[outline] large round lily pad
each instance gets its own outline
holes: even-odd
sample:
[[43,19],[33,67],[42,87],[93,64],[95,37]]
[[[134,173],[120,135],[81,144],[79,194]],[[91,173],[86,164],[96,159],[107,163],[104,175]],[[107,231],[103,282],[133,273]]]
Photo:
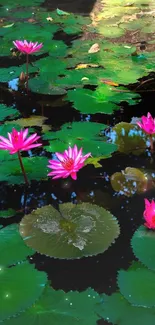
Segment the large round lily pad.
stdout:
[[110,212],[99,206],[86,203],[75,205],[71,203],[65,203],[60,206],[60,213],[50,205],[35,210],[30,214],[25,216],[20,223],[20,233],[28,246],[45,255],[57,258],[64,258],[71,259],[80,258],[84,256],[89,256],[96,255],[105,251],[114,241],[118,236],[120,232],[118,222],[110,213]]
[[139,325],[137,324],[146,325],[152,325],[154,324],[155,314],[155,308],[146,308],[133,306],[119,293],[115,293],[110,296],[102,295],[102,303],[98,305],[98,315],[103,318],[109,322],[113,324],[126,325]]
[[34,251],[26,246],[19,233],[18,225],[17,224],[13,224],[3,228],[0,232],[0,264],[2,265],[6,265],[6,266],[14,264],[23,260],[28,256],[34,254]]
[[33,265],[26,262],[10,268],[0,267],[0,322],[23,311],[32,306],[40,296],[42,293],[45,285],[47,281],[47,277],[44,272],[40,272],[35,269]]
[[5,321],[3,324],[6,325],[37,325],[41,324],[50,325],[79,325],[77,324],[86,325],[96,325],[98,317],[95,311],[95,307],[100,300],[99,295],[92,289],[88,289],[85,291],[80,293],[75,291],[66,293],[60,290],[56,291],[53,289],[47,286],[44,291],[40,299],[30,308],[24,313],[18,316]]
[[155,270],[155,232],[151,230],[149,230],[144,226],[140,226],[136,232],[134,234],[131,241],[131,245],[134,253],[137,258],[145,265],[149,268],[153,270]]
[[133,269],[129,269],[126,271],[123,270],[119,271],[118,278],[118,285],[120,289],[121,294],[132,304],[136,306],[147,307],[155,307],[155,272],[152,271],[142,266],[141,268]]

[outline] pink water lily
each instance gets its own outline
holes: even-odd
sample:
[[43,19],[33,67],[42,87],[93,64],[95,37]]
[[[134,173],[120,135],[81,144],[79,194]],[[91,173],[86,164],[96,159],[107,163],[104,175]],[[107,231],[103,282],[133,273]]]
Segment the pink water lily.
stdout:
[[54,160],[49,160],[49,164],[48,167],[54,170],[48,174],[48,176],[52,176],[54,180],[55,179],[62,178],[66,178],[70,175],[75,181],[77,178],[77,173],[84,165],[84,161],[92,154],[90,153],[89,153],[85,155],[82,154],[82,147],[78,152],[78,149],[76,145],[75,144],[73,148],[69,147],[67,151],[66,149],[63,154],[59,153],[56,152],[56,157],[57,155],[58,160],[52,159]]
[[29,59],[29,55],[39,51],[43,46],[43,44],[42,43],[38,44],[38,42],[32,43],[34,42],[29,42],[26,40],[22,41],[18,40],[14,41],[13,42],[13,43],[19,51],[26,54],[26,84],[27,94],[28,92],[28,69]]
[[155,229],[155,202],[153,199],[150,203],[146,198],[145,201],[145,208],[144,213],[143,215],[146,222],[144,224],[147,228],[151,229]]
[[155,132],[155,118],[153,118],[151,114],[148,111],[147,116],[142,116],[141,120],[143,121],[141,122],[137,122],[137,125],[146,133],[150,135],[154,134]]
[[20,151],[27,151],[33,148],[38,147],[42,145],[41,143],[33,143],[35,142],[41,137],[36,134],[36,133],[33,134],[27,138],[28,132],[28,128],[27,128],[24,130],[17,131],[17,130],[13,128],[11,133],[8,133],[8,138],[6,138],[2,136],[0,136],[0,149],[5,150],[7,150],[11,153],[9,154],[13,154],[17,153],[20,164],[20,165],[24,178],[26,184],[29,185],[28,179],[25,171],[20,153]]
[[28,54],[32,54],[39,51],[43,46],[43,44],[42,43],[38,44],[38,42],[32,43],[34,42],[29,42],[25,40],[24,41],[16,40],[17,41],[13,41],[13,43],[18,50],[23,53]]
[[26,151],[33,148],[38,147],[42,145],[41,143],[34,144],[40,137],[35,133],[30,136],[26,139],[26,138],[28,134],[28,128],[25,129],[18,132],[16,129],[12,129],[12,133],[8,133],[8,138],[6,138],[2,136],[0,136],[0,149],[6,150],[10,151],[10,154],[13,154],[18,152],[19,151]]

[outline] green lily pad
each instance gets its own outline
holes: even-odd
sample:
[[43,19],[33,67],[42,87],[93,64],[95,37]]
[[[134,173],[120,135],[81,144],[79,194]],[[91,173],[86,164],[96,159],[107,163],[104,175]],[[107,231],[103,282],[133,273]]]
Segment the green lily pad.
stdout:
[[102,301],[102,302],[98,307],[97,311],[99,316],[103,318],[107,321],[113,324],[126,325],[135,325],[139,324],[144,325],[153,325],[155,317],[155,308],[146,308],[133,306],[118,292],[119,293],[115,293],[110,296],[104,295],[106,294],[101,295]]
[[95,325],[98,318],[97,314],[95,312],[95,308],[97,304],[100,300],[99,295],[92,289],[88,289],[84,292],[80,292],[73,291],[66,293],[60,290],[56,291],[53,289],[47,286],[44,291],[40,299],[30,308],[24,313],[17,317],[14,317],[4,322],[4,325],[36,325],[41,324],[58,325],[62,324],[64,325],[68,325],[72,324],[77,325],[80,323],[82,325]]
[[144,172],[136,168],[128,167],[126,167],[124,171],[114,173],[110,178],[111,183],[112,187],[115,191],[120,192],[125,195],[130,197],[136,193],[144,193],[142,192],[146,191],[147,185],[148,180]]
[[[40,43],[42,42],[49,41],[56,31],[58,31],[59,28],[60,27],[54,24],[46,25],[42,26],[38,24],[31,24],[28,22],[18,22],[10,30],[9,29],[7,34],[5,34],[5,39],[11,41],[16,39],[25,40],[23,39],[29,40],[33,42],[37,41],[36,40]],[[38,53],[42,53],[44,51],[43,47]],[[20,36],[19,33],[19,28],[20,30]]]
[[[47,173],[48,171],[46,167],[48,161],[46,157],[34,157],[30,158],[22,158],[23,164],[29,181],[34,180],[39,180],[47,178]],[[10,184],[19,184],[24,183],[24,179],[20,166],[18,159],[13,159],[15,160],[9,160],[4,163],[6,164],[2,164],[1,167],[0,181],[5,181],[9,183]]]
[[56,10],[57,14],[61,16],[65,15],[69,15],[71,14],[67,12],[59,9],[58,7]]
[[[63,125],[62,130],[55,132],[48,132],[44,135],[44,139],[49,140],[51,139],[49,149],[47,145],[46,150],[52,151],[52,147],[57,151],[62,148],[66,149],[70,146],[74,146],[76,143],[78,147],[83,147],[84,153],[91,152],[92,156],[99,157],[101,156],[108,157],[112,154],[111,153],[117,150],[117,145],[110,143],[108,143],[106,137],[101,133],[107,126],[103,124],[91,122],[74,122],[71,124],[67,123]],[[64,148],[63,146],[64,143]]]
[[147,138],[146,136],[138,126],[129,123],[123,122],[119,122],[121,123],[116,124],[113,129],[110,136],[113,140],[114,143],[118,145],[118,150],[127,154],[131,153],[138,156],[144,152],[145,152],[147,146],[146,142]]
[[[135,104],[136,100],[139,101],[139,95],[135,94],[131,92],[125,92],[123,93],[124,88],[117,88],[116,92],[113,87],[112,87],[108,85],[101,85],[95,90],[97,91],[92,91],[88,89],[79,89],[69,90],[67,96],[67,100],[74,102],[73,107],[77,109],[81,112],[87,114],[104,113],[108,114],[112,114],[114,110],[116,110],[120,109],[120,107],[116,105],[123,101],[126,101],[131,105]],[[89,79],[88,82],[89,84]]]
[[97,91],[93,91],[88,89],[77,89],[68,91],[67,98],[67,100],[74,102],[73,107],[76,109],[85,114],[92,114],[101,113],[112,114],[114,110],[120,109],[119,108],[119,106],[117,106],[113,103],[108,102],[109,96],[110,96],[109,92],[111,92],[111,90],[106,88],[106,93],[103,93],[102,96],[98,96],[98,95]]
[[14,209],[10,208],[7,210],[1,210],[0,213],[0,218],[8,218],[13,217],[16,213],[16,211]]
[[[17,8],[17,6],[21,6],[21,2],[20,0],[16,0],[16,2],[13,0],[8,0],[7,3],[7,9],[8,7],[13,8]],[[22,2],[22,6],[28,7],[26,6],[32,6],[32,1],[30,0],[23,0]],[[44,2],[44,0],[34,0],[33,3],[33,5],[38,5]],[[5,0],[1,0],[1,5],[2,5],[6,6],[6,2]]]
[[27,256],[32,255],[36,252],[29,248],[24,244],[24,243],[19,233],[18,225],[16,224],[12,224],[2,229],[0,233],[0,261],[1,265],[6,266],[8,266],[14,264],[23,260],[26,259]]
[[122,270],[119,271],[118,276],[118,284],[121,294],[133,305],[141,307],[154,307],[155,305],[155,273],[152,271],[142,266],[141,268],[134,270],[130,269],[126,271]]
[[[26,71],[26,65],[21,65],[23,66],[14,66],[7,68],[0,68],[0,82],[5,82],[5,83],[16,78],[20,78],[19,77],[21,73],[22,72]],[[29,73],[37,72],[37,68],[34,66],[30,66],[29,64]]]
[[[60,87],[56,86],[53,85],[52,80],[50,81],[51,80],[46,80],[41,77],[36,77],[34,78],[29,80],[29,90],[30,88],[32,92],[47,95],[62,95],[66,94],[66,90]],[[47,77],[45,76],[44,76],[45,78]],[[48,79],[48,77],[46,78]]]
[[27,245],[32,248],[41,253],[51,257],[73,259],[80,258],[84,256],[89,256],[96,255],[105,251],[118,236],[120,232],[117,220],[106,210],[98,206],[86,203],[75,205],[71,203],[65,203],[60,205],[60,211],[63,216],[63,219],[59,212],[50,205],[39,208],[23,218],[20,224],[20,232]]
[[104,25],[102,25],[104,21],[103,20],[102,24],[100,24],[98,25],[98,29],[99,33],[103,35],[104,37],[111,38],[117,38],[125,34],[125,32],[122,28],[118,27],[105,26],[105,22]]
[[155,270],[155,232],[151,230],[149,230],[144,226],[140,226],[134,234],[131,241],[131,245],[134,253],[137,258],[145,265],[150,269]]
[[0,309],[0,321],[4,321],[6,319],[22,312],[33,305],[36,301],[41,295],[47,281],[47,277],[44,272],[40,272],[35,269],[33,265],[32,265],[27,262],[18,265],[10,268],[6,268],[2,266],[0,269],[0,302],[1,300]]
[[8,107],[4,104],[0,104],[0,121],[2,121],[7,118],[10,118],[8,119],[12,118],[12,119],[18,116],[19,115],[19,111],[16,109],[12,107]]

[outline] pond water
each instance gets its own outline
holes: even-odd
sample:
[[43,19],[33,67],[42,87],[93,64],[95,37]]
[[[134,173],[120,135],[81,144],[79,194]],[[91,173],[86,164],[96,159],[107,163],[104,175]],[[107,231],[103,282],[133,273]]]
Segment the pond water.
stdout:
[[[155,58],[155,25],[154,21],[155,7],[152,0],[119,1],[121,0],[80,2],[68,1],[40,0],[30,1],[8,0],[7,4],[1,0],[0,10],[1,40],[0,60],[1,64],[0,85],[1,90],[0,105],[0,135],[4,137],[14,129],[29,128],[29,134],[37,133],[41,138],[42,146],[31,150],[21,151],[22,160],[29,183],[25,185],[17,154],[10,155],[8,151],[0,150],[0,293],[0,321],[5,325],[31,324],[36,325],[82,324],[89,325],[98,324],[135,325],[140,324],[155,325],[155,296],[154,292],[155,274],[155,236],[153,230],[148,230],[144,225],[145,197],[150,201],[155,199],[155,183],[154,150],[150,148],[150,138],[136,123],[149,112],[154,116],[155,88],[154,62]],[[61,153],[76,144],[86,154],[90,151],[92,156],[85,161],[85,166],[78,171],[76,181],[70,177],[55,179],[49,176],[48,160],[56,159],[55,151]],[[26,55],[17,50],[13,44],[15,40],[29,41],[43,43],[43,48],[29,56],[28,81],[26,81]]]

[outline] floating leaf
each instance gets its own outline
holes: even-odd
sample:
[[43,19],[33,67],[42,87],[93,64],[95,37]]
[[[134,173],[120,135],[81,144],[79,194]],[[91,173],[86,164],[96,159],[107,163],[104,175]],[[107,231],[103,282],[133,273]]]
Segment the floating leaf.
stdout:
[[75,70],[83,69],[91,67],[92,68],[96,68],[99,66],[97,64],[93,64],[89,63],[91,64],[80,64],[76,66]]
[[100,51],[100,47],[98,43],[96,43],[92,45],[88,51],[88,53],[92,54],[90,53],[96,53]]
[[67,100],[73,102],[73,107],[83,113],[88,114],[93,114],[100,113],[111,114],[116,110],[120,109],[120,107],[116,105],[122,101],[128,101],[131,105],[136,102],[133,99],[138,97],[134,95],[136,94],[128,93],[124,93],[124,95],[118,92],[116,92],[108,85],[105,84],[100,86],[94,91],[85,88],[81,89],[79,89],[69,90],[67,94]]
[[16,213],[17,212],[13,209],[9,208],[8,210],[1,210],[0,213],[0,218],[8,218],[13,217]]
[[13,26],[15,24],[13,23],[11,24],[10,24],[2,26],[4,28],[9,28]]
[[142,266],[141,268],[134,270],[130,269],[126,271],[123,270],[119,271],[118,278],[118,284],[121,294],[132,304],[136,306],[147,307],[154,307],[155,305],[155,273],[152,271]]
[[7,118],[10,119],[8,118],[12,118],[12,119],[19,115],[19,114],[18,110],[12,107],[8,107],[4,104],[0,104],[0,121],[2,121]]
[[12,123],[17,124],[22,128],[25,128],[35,126],[41,126],[39,127],[43,126],[44,122],[48,119],[46,117],[42,116],[33,115],[27,118],[24,118],[18,119],[14,121],[12,121]]
[[26,259],[27,256],[32,255],[36,252],[26,246],[19,233],[18,225],[17,224],[13,224],[3,228],[0,232],[0,261],[1,265],[6,266],[8,266],[14,264],[23,260]]
[[148,179],[145,173],[140,170],[136,168],[128,167],[126,167],[124,171],[114,173],[111,177],[110,179],[112,187],[115,191],[120,192],[125,195],[130,197],[136,193],[143,193],[147,188]]
[[53,85],[52,81],[49,81],[45,80],[41,77],[37,77],[30,80],[29,81],[29,88],[30,88],[32,92],[47,95],[63,95],[67,93],[66,90],[60,87],[56,86]]
[[88,289],[82,292],[72,291],[66,293],[60,290],[55,291],[55,290],[47,286],[44,291],[40,299],[30,308],[24,313],[17,317],[14,317],[10,319],[5,321],[4,325],[36,325],[40,324],[57,325],[67,325],[71,324],[78,325],[79,323],[82,325],[95,325],[98,318],[97,314],[95,313],[95,309],[97,304],[100,300],[99,295],[92,289]]
[[1,300],[0,309],[0,321],[3,321],[8,318],[22,312],[33,305],[42,293],[45,285],[47,281],[47,277],[44,272],[40,272],[35,269],[33,265],[26,262],[10,268],[6,268],[2,266],[0,269],[0,302]]
[[102,304],[98,304],[98,308],[97,311],[99,316],[103,318],[109,322],[113,324],[126,325],[135,325],[139,324],[144,325],[153,325],[155,317],[155,308],[146,308],[133,306],[119,293],[115,293],[110,296],[105,295],[101,295],[102,300]]
[[50,205],[39,208],[23,218],[20,224],[20,232],[27,245],[32,248],[41,253],[51,257],[72,259],[95,255],[105,251],[119,235],[119,228],[118,223],[114,217],[107,211],[105,209],[98,206],[86,203],[75,205],[71,203],[65,203],[60,205],[60,211],[63,216],[63,219],[59,212]]
[[98,162],[102,159],[104,159],[104,157],[94,157],[96,158],[91,157],[89,158],[85,161],[85,165],[91,164],[94,165],[95,168],[99,168],[103,166]]
[[103,156],[106,157],[110,157],[111,153],[117,150],[117,146],[113,144],[107,142],[106,136],[103,136],[103,131],[107,126],[103,124],[99,123],[89,122],[73,122],[72,124],[68,123],[64,124],[61,130],[56,132],[48,132],[44,135],[44,139],[49,140],[51,139],[49,147],[45,147],[47,151],[61,151],[67,149],[69,145],[73,147],[76,143],[79,147],[83,147],[84,153],[91,152],[92,156],[97,157]]
[[64,11],[57,8],[56,10],[57,14],[61,16],[66,15],[71,15],[69,13]]
[[[46,166],[48,161],[46,157],[33,157],[29,158],[24,158],[22,159],[25,170],[29,181],[34,180],[38,180],[47,178],[47,170]],[[24,179],[20,166],[18,159],[13,159],[15,160],[9,160],[2,164],[1,163],[1,168],[0,181],[5,181],[9,183],[10,184],[19,184],[24,183]]]
[[137,258],[145,265],[150,269],[155,270],[155,233],[153,230],[149,230],[144,226],[140,226],[134,234],[131,241],[131,245],[134,253],[136,257]]

